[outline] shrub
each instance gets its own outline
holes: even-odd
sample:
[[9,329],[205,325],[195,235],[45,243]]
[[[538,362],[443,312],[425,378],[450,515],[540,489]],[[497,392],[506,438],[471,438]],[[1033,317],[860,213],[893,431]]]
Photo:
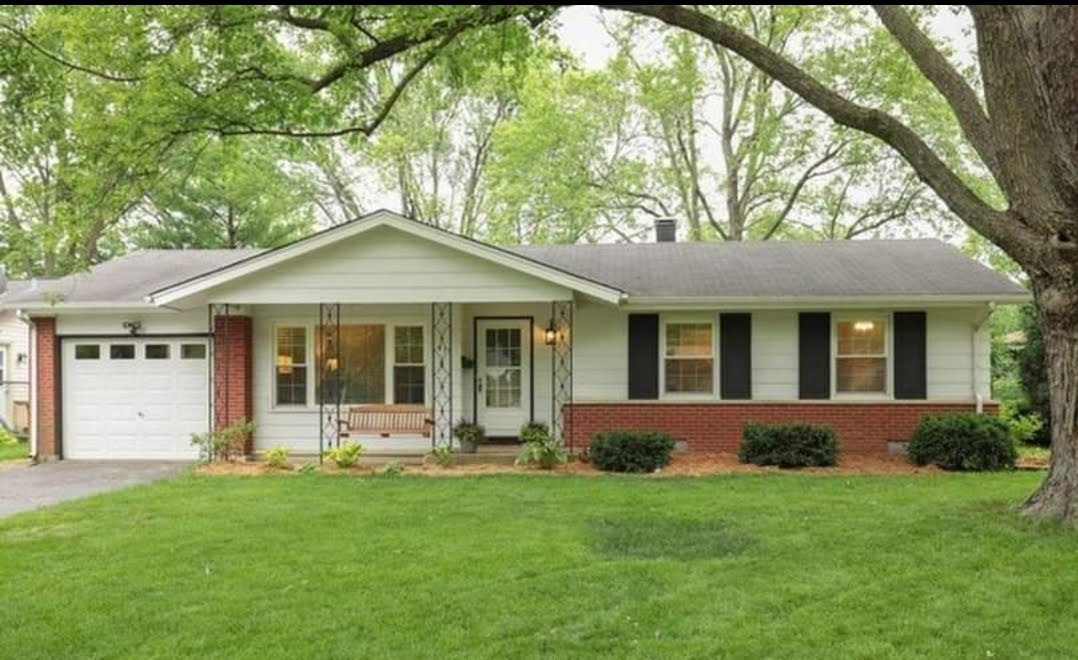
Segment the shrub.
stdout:
[[1006,423],[992,416],[974,413],[951,413],[923,418],[917,428],[909,445],[909,456],[913,462],[920,465],[933,464],[947,470],[964,470],[975,471],[996,470],[1012,468],[1017,458],[1017,452]]
[[405,466],[403,462],[399,460],[394,460],[386,463],[381,470],[381,475],[390,478],[401,476],[405,470]]
[[531,422],[521,427],[519,433],[519,438],[522,443],[525,444],[538,440],[542,441],[550,437],[551,433],[547,424],[540,422]]
[[191,444],[199,448],[200,458],[206,462],[219,461],[231,461],[243,454],[246,441],[254,431],[254,423],[246,420],[240,420],[212,433],[192,434],[191,439]]
[[314,473],[318,470],[318,466],[314,463],[305,463],[299,467],[297,471],[301,474],[310,474]]
[[741,462],[762,465],[773,465],[783,468],[793,468],[811,466],[830,466],[836,463],[838,450],[833,431],[829,427],[805,425],[749,425],[744,426],[739,456]]
[[447,445],[437,445],[432,452],[435,461],[440,467],[447,468],[453,464],[454,458],[452,448]]
[[521,439],[528,438],[521,453],[514,462],[518,465],[536,464],[542,469],[549,470],[566,461],[566,454],[560,443],[553,436],[546,425],[533,423],[521,428]]
[[592,436],[589,445],[589,459],[599,470],[619,472],[651,472],[669,464],[671,454],[675,445],[674,439],[668,433],[645,431],[621,430],[598,433]]
[[462,419],[452,429],[453,436],[457,438],[462,443],[479,444],[485,440],[485,429],[482,425],[470,422]]
[[1017,406],[1005,404],[1000,407],[999,418],[1007,425],[1009,437],[1017,444],[1040,444],[1038,441],[1041,436],[1041,432],[1044,426],[1044,420],[1035,412],[1023,413]]
[[288,464],[289,448],[283,445],[279,445],[264,452],[263,457],[264,464],[271,468],[280,469],[286,468]]
[[16,435],[4,427],[0,426],[0,445],[10,445],[17,444],[20,440]]
[[351,441],[330,449],[324,453],[324,457],[333,462],[339,468],[350,468],[355,466],[363,452],[363,447],[359,442]]

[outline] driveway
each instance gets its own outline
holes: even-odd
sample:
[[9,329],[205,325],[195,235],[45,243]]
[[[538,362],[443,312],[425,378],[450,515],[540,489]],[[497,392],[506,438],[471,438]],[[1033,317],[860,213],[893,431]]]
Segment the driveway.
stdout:
[[182,462],[138,461],[110,462],[103,461],[62,461],[33,466],[19,465],[0,469],[0,517],[5,517],[13,514],[91,495],[112,491],[177,475],[191,464]]

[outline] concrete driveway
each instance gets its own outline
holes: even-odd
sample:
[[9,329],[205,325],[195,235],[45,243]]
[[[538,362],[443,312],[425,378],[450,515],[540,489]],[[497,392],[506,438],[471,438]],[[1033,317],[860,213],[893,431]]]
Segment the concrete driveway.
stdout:
[[32,466],[24,464],[16,466],[4,466],[0,471],[0,517],[5,517],[13,514],[91,495],[112,491],[177,475],[191,464],[182,462],[138,461],[62,461]]

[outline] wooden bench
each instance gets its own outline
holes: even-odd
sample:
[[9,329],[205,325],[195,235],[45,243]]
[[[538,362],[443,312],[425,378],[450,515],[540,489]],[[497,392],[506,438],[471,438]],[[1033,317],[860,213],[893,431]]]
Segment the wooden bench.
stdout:
[[399,404],[368,404],[349,407],[346,418],[340,420],[339,436],[348,437],[353,434],[375,434],[385,437],[396,434],[419,435],[428,436],[433,423],[431,410],[421,405]]

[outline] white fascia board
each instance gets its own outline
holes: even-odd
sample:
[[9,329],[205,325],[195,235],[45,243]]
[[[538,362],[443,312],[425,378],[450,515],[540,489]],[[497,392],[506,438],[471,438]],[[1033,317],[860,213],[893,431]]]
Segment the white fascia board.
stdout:
[[809,308],[846,309],[872,307],[902,308],[917,307],[945,307],[996,304],[1017,304],[1029,302],[1033,297],[1029,294],[1008,294],[1004,295],[917,295],[901,297],[855,296],[837,298],[761,297],[723,297],[703,298],[647,297],[630,296],[623,306],[628,309],[641,308],[656,310],[681,310],[727,308],[734,309],[805,309]]

